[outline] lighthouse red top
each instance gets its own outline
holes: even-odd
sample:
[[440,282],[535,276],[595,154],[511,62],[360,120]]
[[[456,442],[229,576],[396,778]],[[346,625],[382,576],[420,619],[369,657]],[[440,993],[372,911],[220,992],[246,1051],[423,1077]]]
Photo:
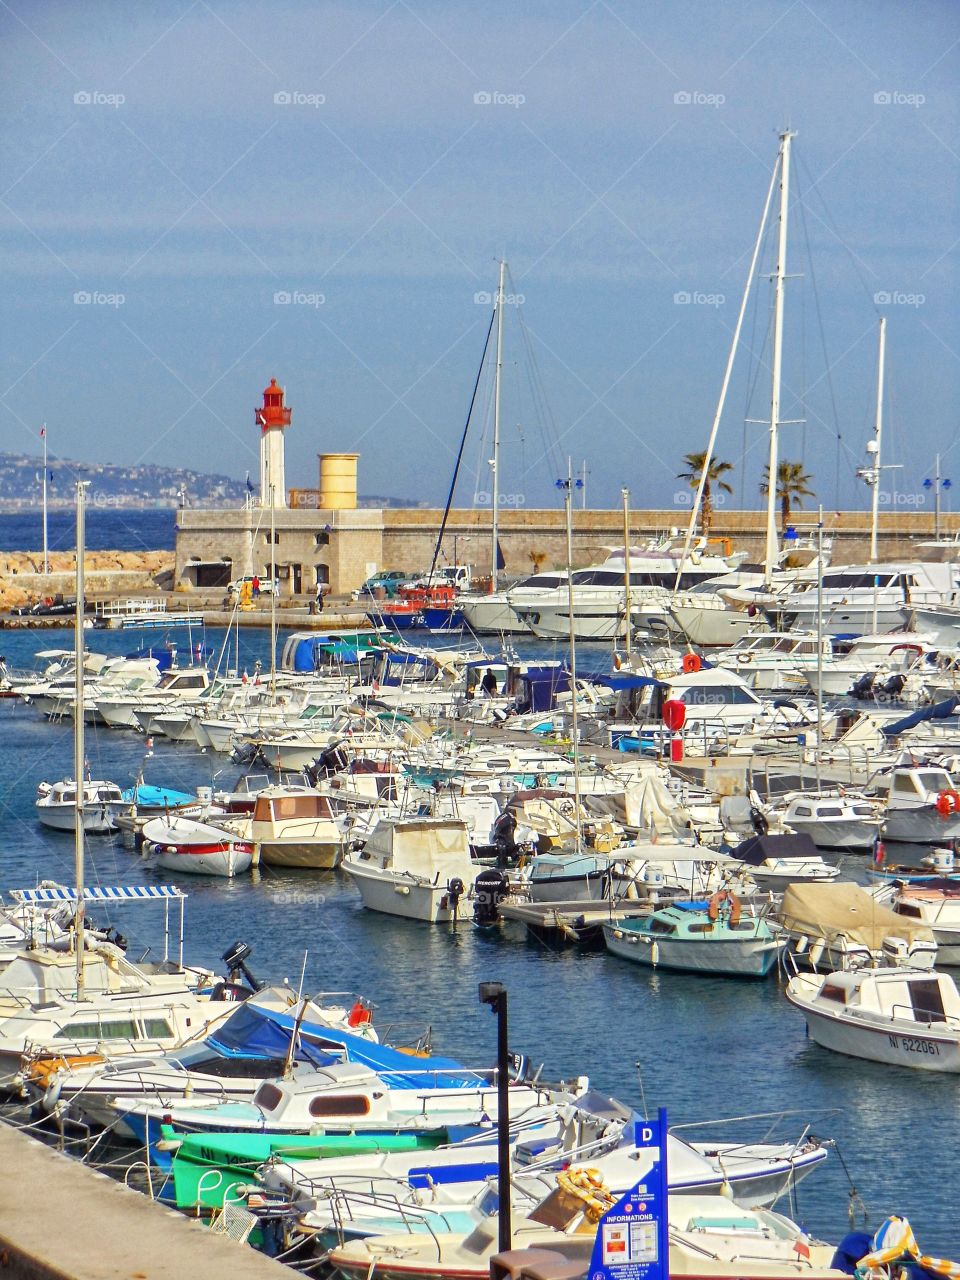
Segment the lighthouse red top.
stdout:
[[263,407],[255,409],[255,418],[263,431],[276,427],[284,427],[290,425],[292,413],[292,409],[284,406],[284,391],[277,383],[276,379],[272,378],[270,384],[263,392]]

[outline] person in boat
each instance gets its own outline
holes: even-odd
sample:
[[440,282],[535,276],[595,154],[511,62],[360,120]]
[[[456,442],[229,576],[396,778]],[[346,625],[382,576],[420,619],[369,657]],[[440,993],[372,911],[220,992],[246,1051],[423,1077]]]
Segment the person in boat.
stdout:
[[492,697],[497,696],[498,688],[496,676],[492,668],[488,668],[485,672],[481,683],[481,687],[487,696]]

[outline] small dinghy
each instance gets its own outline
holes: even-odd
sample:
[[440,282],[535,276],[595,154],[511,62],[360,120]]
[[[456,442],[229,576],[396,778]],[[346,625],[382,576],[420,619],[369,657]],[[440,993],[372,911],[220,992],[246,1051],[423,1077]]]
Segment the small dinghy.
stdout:
[[171,871],[232,877],[250,870],[253,858],[253,844],[209,824],[180,816],[151,818],[143,827],[144,848],[154,853],[160,866]]

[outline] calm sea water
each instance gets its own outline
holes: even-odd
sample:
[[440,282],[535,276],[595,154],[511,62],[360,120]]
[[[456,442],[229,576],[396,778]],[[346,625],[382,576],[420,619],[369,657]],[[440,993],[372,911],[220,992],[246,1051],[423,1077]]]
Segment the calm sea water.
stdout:
[[[91,504],[86,511],[86,545],[89,550],[165,550],[174,548],[176,510],[128,510],[100,507]],[[42,551],[43,540],[41,512],[26,513],[0,513],[0,551]],[[51,551],[66,551],[75,548],[75,517],[73,511],[57,511],[48,513],[48,544]]]
[[[788,1005],[776,980],[754,983],[646,971],[602,953],[555,952],[531,942],[512,926],[491,938],[468,925],[431,928],[365,912],[348,880],[340,874],[265,870],[234,882],[187,876],[187,959],[210,964],[238,937],[254,946],[253,972],[298,984],[304,965],[308,990],[362,991],[375,1001],[380,1024],[432,1025],[436,1048],[478,1065],[491,1063],[495,1052],[495,1020],[476,998],[480,980],[502,980],[509,989],[511,1046],[544,1063],[546,1079],[588,1073],[595,1085],[642,1109],[665,1105],[674,1123],[792,1110],[777,1132],[797,1134],[808,1123],[814,1134],[835,1139],[876,1226],[889,1211],[908,1215],[925,1250],[956,1257],[960,1244],[952,1170],[960,1139],[960,1082],[956,1077],[878,1066],[828,1053],[807,1041],[803,1018]],[[44,877],[72,879],[72,838],[45,831],[35,821],[33,806],[36,784],[72,773],[72,734],[68,725],[54,725],[12,701],[0,701],[0,888],[30,885]],[[825,1166],[800,1185],[791,1213],[813,1231],[834,1241],[846,1232],[849,1183],[834,1152]],[[185,788],[234,778],[237,769],[219,756],[190,752],[159,740],[145,770],[148,780]],[[87,753],[93,775],[128,783],[143,760],[143,742],[136,735],[88,728]],[[102,883],[151,883],[159,880],[149,863],[111,839],[90,837],[88,879]],[[71,632],[44,631],[0,636],[10,664],[27,664],[37,649],[72,645]],[[120,909],[113,920],[129,938],[158,946],[161,940],[161,912],[151,906]],[[267,657],[268,637],[248,631],[241,636],[241,661]],[[92,648],[119,652],[137,648],[130,635],[98,634],[89,639]],[[733,1126],[731,1134],[762,1137],[767,1121]],[[704,1131],[722,1140],[726,1129]]]

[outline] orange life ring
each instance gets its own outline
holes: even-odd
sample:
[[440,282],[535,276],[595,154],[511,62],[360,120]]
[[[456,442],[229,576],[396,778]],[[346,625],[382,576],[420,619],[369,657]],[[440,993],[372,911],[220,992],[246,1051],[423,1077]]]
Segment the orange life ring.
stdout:
[[708,904],[708,917],[713,923],[719,919],[721,905],[725,902],[729,904],[729,924],[733,927],[740,923],[742,909],[740,901],[736,894],[728,890],[720,890],[712,895]]
[[682,670],[684,674],[691,674],[700,671],[702,664],[699,655],[689,652],[683,655],[682,662]]
[[941,816],[945,818],[960,810],[960,793],[953,789],[946,789],[938,794],[935,804],[936,809]]

